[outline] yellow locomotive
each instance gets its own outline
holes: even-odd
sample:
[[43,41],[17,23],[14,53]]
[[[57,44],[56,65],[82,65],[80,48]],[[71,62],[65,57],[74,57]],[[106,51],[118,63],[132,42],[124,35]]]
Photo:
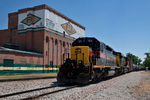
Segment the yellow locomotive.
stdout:
[[86,38],[79,38],[75,40],[72,44],[70,58],[66,59],[65,63],[60,67],[57,77],[57,81],[61,83],[86,83],[90,81],[96,81],[108,76],[118,74],[124,73],[130,71],[128,70],[132,70],[132,64],[130,60],[122,55],[120,52],[116,52],[111,48],[103,43],[94,38],[84,37]]

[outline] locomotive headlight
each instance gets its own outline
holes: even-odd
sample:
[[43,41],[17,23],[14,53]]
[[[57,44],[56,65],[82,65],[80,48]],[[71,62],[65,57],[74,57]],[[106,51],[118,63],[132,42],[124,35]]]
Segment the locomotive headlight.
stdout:
[[79,64],[82,64],[82,61],[80,59]]

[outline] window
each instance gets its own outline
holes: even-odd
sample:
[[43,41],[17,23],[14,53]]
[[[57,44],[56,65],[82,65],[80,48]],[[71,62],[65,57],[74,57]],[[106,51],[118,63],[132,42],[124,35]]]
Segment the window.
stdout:
[[65,42],[63,42],[63,47],[65,47]]
[[49,42],[49,37],[46,37],[46,42]]
[[58,41],[57,43],[57,38],[55,41],[55,45],[57,45]]
[[10,59],[4,59],[3,63],[4,61],[4,66],[11,67],[15,66],[14,65],[14,60]]

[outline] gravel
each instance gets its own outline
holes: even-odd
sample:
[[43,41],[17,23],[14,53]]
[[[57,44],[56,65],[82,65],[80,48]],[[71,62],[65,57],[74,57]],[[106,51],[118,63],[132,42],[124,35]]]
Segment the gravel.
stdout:
[[134,97],[138,100],[150,100],[150,72],[143,72],[142,76],[143,76],[139,86],[135,86],[131,88],[130,87],[130,92],[132,95]]
[[42,100],[101,100],[99,99],[106,100],[138,100],[132,95],[132,91],[131,93],[130,88],[135,87],[140,85],[140,82],[142,78],[142,76],[141,72],[132,72],[130,73],[116,77],[112,79],[100,82],[96,84],[91,84],[87,86],[79,87],[74,89],[61,92],[54,95],[48,95],[41,98],[39,99]]
[[56,82],[56,79],[54,78],[50,79],[41,79],[33,80],[19,81],[4,82],[0,82],[0,95],[8,94],[11,93],[23,91],[33,89],[44,87],[45,87],[49,86],[53,84],[53,82]]
[[[64,91],[54,94],[44,96],[38,99],[41,100],[101,100],[99,99],[106,100],[150,100],[148,97],[150,97],[150,90],[148,93],[146,90],[146,94],[142,94],[138,92],[136,93],[137,88],[141,87],[141,82],[145,81],[148,77],[150,80],[149,76],[150,74],[146,75],[142,73],[144,72],[138,71],[140,72],[133,72],[122,75],[108,80],[102,81],[98,83],[94,84],[90,84],[85,86],[79,87]],[[56,79],[44,79],[42,80],[34,80],[18,82],[8,82],[0,84],[0,94],[10,93],[16,91],[26,90],[36,88],[49,86],[53,84],[53,82],[56,82]],[[11,98],[7,98],[8,100],[11,99],[16,100],[21,98],[22,97],[27,96],[31,96],[35,95],[52,91],[59,89],[65,88],[67,87],[57,87],[55,88],[46,90],[38,91],[29,94],[25,94],[18,96],[14,96]],[[146,99],[145,97],[146,95]],[[142,95],[139,95],[140,94]]]

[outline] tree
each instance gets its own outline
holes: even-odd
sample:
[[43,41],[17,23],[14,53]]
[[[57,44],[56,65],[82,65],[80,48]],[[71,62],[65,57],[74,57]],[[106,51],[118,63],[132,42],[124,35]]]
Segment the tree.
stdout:
[[150,53],[145,53],[146,57],[143,63],[143,64],[145,67],[149,67],[150,69]]
[[145,52],[146,58],[149,58],[150,57],[150,53],[148,51],[146,54]]
[[130,53],[127,53],[126,56],[130,58],[131,59],[132,59],[133,64],[137,65],[141,65],[142,60],[137,56],[134,55]]
[[138,57],[137,65],[141,65],[142,60],[139,58]]

